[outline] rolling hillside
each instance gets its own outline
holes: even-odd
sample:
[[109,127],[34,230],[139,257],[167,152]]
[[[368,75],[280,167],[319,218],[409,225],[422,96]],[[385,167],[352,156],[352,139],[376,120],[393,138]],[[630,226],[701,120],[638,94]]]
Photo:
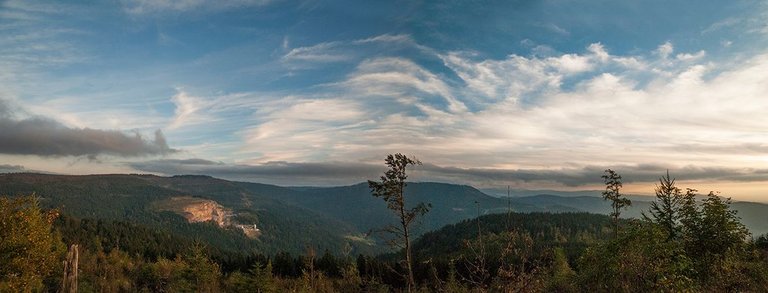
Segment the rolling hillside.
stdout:
[[[429,213],[422,219],[418,230],[423,232],[436,229],[448,224],[457,222],[464,219],[473,218],[481,214],[505,211],[507,207],[507,201],[489,196],[469,186],[465,186],[436,183],[409,183],[406,188],[407,202],[410,206],[422,202],[433,205]],[[367,184],[362,183],[350,186],[310,189],[291,199],[294,204],[317,211],[353,225],[362,231],[366,231],[383,227],[395,219],[382,200],[371,195]],[[517,209],[531,210],[533,208],[521,202]]]
[[[265,184],[229,181],[206,176],[101,175],[73,176],[19,173],[15,174],[0,174],[0,195],[37,194],[45,207],[58,209],[67,216],[84,219],[102,219],[128,222],[173,233],[182,237],[203,240],[221,249],[236,251],[253,251],[270,254],[282,251],[302,253],[310,243],[317,249],[369,254],[387,250],[370,232],[382,228],[396,220],[383,201],[372,196],[366,183],[336,187],[289,188]],[[512,211],[520,213],[539,212],[582,212],[606,214],[610,211],[610,204],[597,196],[574,196],[540,195],[506,198],[490,196],[470,186],[439,183],[409,183],[406,190],[408,204],[413,205],[419,202],[431,203],[432,208],[416,227],[415,231],[417,235],[482,215]],[[756,235],[768,232],[768,204],[736,202],[732,206],[737,210],[744,223]],[[626,217],[638,217],[648,208],[649,202],[635,199],[631,208],[622,214]],[[196,204],[201,206],[172,206],[179,203]]]
[[[237,251],[256,251],[269,254],[281,251],[296,253],[304,251],[307,245],[312,244],[318,249],[339,250],[346,245],[352,245],[354,252],[371,253],[375,250],[367,244],[349,243],[344,236],[357,233],[350,225],[297,206],[284,203],[271,197],[251,193],[232,182],[201,176],[162,177],[147,175],[106,175],[72,176],[31,174],[1,174],[0,179],[0,194],[14,196],[34,193],[41,197],[41,203],[46,207],[59,209],[63,214],[78,218],[115,220],[135,223],[157,229],[161,229],[186,237],[202,240],[222,249]],[[234,213],[232,221],[247,224],[257,224],[263,234],[256,239],[247,238],[237,227],[222,227],[205,223],[190,223],[182,214],[156,209],[154,204],[179,196],[184,196],[211,200]]]

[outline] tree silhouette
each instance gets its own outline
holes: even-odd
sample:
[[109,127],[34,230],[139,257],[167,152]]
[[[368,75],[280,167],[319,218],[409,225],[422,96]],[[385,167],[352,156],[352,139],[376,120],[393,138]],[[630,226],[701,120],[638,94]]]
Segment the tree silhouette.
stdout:
[[404,190],[406,186],[407,175],[406,170],[409,165],[421,165],[421,162],[414,158],[409,158],[402,154],[398,153],[388,155],[384,162],[389,168],[381,178],[381,182],[372,181],[368,181],[373,196],[380,197],[387,202],[387,207],[394,212],[399,219],[399,225],[390,225],[383,229],[396,237],[389,242],[392,246],[404,249],[405,255],[405,265],[407,272],[407,282],[409,292],[415,284],[413,272],[413,261],[411,251],[410,227],[417,217],[426,214],[431,206],[430,204],[419,203],[413,207],[407,208]]
[[670,177],[668,170],[665,176],[660,178],[659,183],[656,187],[655,192],[657,200],[651,203],[649,211],[652,216],[643,215],[645,219],[648,219],[655,223],[659,224],[668,235],[668,239],[672,239],[678,236],[680,228],[678,224],[680,217],[681,207],[685,201],[685,197],[679,188],[675,186],[675,179]]
[[621,181],[622,177],[617,173],[610,169],[606,169],[604,175],[601,176],[604,180],[606,187],[602,194],[605,200],[611,200],[611,205],[613,210],[610,215],[612,218],[614,226],[614,235],[618,237],[618,232],[619,218],[622,208],[625,208],[631,205],[631,201],[629,199],[622,197],[620,190],[623,186]]

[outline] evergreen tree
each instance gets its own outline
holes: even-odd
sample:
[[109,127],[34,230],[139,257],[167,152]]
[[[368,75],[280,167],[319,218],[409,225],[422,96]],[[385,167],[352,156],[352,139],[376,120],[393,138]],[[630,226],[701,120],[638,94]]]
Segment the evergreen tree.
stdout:
[[211,260],[205,250],[206,250],[205,246],[199,243],[195,243],[188,252],[184,254],[183,261],[187,264],[186,268],[182,271],[182,275],[185,280],[190,283],[196,292],[206,292],[211,293],[219,291],[219,284],[218,282],[221,276],[219,265]]
[[267,262],[266,266],[262,267],[257,263],[250,271],[251,278],[249,281],[249,288],[248,292],[267,293],[273,292],[277,292],[274,277],[272,273],[272,262]]
[[655,190],[656,201],[651,202],[650,211],[650,216],[643,214],[644,218],[658,224],[666,232],[668,240],[674,239],[678,236],[680,228],[678,224],[680,217],[680,208],[684,200],[684,196],[679,188],[675,186],[675,179],[671,178],[668,171],[666,176],[660,178]]

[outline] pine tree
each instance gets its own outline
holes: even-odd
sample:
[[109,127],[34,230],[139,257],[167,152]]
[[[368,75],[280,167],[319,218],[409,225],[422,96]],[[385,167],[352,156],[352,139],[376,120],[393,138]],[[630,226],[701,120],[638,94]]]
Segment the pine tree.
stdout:
[[655,190],[656,201],[651,202],[650,211],[650,216],[643,214],[644,218],[658,224],[666,232],[668,240],[674,239],[679,236],[680,228],[678,224],[680,217],[680,209],[684,201],[684,196],[679,188],[675,186],[675,179],[671,178],[668,171],[666,176],[660,178]]

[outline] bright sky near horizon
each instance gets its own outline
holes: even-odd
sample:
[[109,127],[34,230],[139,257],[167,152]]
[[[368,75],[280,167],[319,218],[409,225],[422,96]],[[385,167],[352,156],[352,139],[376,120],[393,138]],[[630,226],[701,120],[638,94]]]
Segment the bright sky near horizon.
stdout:
[[88,1],[0,1],[0,172],[34,171],[73,174],[110,173],[205,174],[224,178],[285,185],[345,185],[379,177],[386,154],[398,152],[413,155],[425,163],[413,172],[413,180],[449,182],[477,186],[567,190],[600,188],[602,171],[610,167],[623,175],[630,191],[651,192],[654,180],[668,170],[688,187],[718,190],[737,199],[768,201],[768,4],[764,1],[610,1],[606,0],[426,1],[142,0]]

